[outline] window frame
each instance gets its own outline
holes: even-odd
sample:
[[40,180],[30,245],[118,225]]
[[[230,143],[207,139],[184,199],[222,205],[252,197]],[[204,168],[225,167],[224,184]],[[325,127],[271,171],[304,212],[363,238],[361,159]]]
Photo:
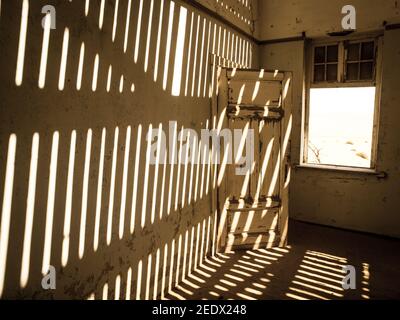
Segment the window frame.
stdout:
[[[302,142],[300,150],[300,166],[313,168],[346,171],[367,172],[365,173],[377,172],[377,158],[380,104],[381,90],[383,33],[376,33],[353,36],[340,37],[310,40],[307,41],[305,47],[305,73],[304,77],[305,89],[305,95],[302,122]],[[335,88],[358,87],[366,87],[373,86],[376,88],[372,139],[370,167],[361,167],[326,164],[316,164],[308,162],[308,138],[310,90],[316,88]],[[346,54],[345,43],[369,42],[374,40],[375,46],[375,60],[372,80],[345,80],[346,62]],[[338,43],[338,74],[337,81],[314,82],[314,59],[315,47],[322,46],[334,45]]]

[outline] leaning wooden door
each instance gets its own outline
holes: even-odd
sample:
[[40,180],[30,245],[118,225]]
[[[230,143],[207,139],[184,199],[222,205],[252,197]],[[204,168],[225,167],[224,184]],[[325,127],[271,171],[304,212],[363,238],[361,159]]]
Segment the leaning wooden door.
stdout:
[[291,73],[285,72],[278,72],[254,71],[231,69],[221,69],[217,102],[221,128],[231,130],[233,138],[233,145],[230,150],[233,161],[229,161],[228,149],[223,150],[222,162],[219,170],[223,175],[218,187],[218,249],[227,252],[235,249],[248,248],[267,248],[275,246],[285,246],[287,240],[290,167],[289,163],[291,120]]

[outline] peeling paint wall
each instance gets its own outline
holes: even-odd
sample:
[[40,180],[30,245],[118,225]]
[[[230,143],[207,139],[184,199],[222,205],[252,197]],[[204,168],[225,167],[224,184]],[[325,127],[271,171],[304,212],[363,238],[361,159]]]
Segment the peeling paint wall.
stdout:
[[237,0],[194,0],[216,13],[220,16],[235,24],[238,27],[245,32],[249,34],[254,35],[255,31],[255,27],[254,23],[255,17],[258,11],[258,0],[247,0],[243,1]]
[[333,32],[342,31],[341,21],[344,15],[341,12],[343,6],[348,5],[354,5],[357,15],[356,23],[358,32],[374,31],[382,28],[384,20],[389,24],[400,23],[400,2],[397,0],[354,0],[350,1],[342,0],[331,0],[327,1],[313,0],[295,0],[291,1],[269,0],[259,0],[258,7],[258,17],[256,27],[258,34],[259,40],[266,40],[279,39],[297,36],[301,36],[302,32],[306,32],[308,37],[318,37],[325,36],[327,32]]
[[[159,0],[105,1],[20,0],[2,1],[0,16],[0,120],[0,201],[1,206],[0,293],[1,298],[122,299],[139,299],[152,298],[164,293],[213,251],[214,217],[211,200],[215,187],[206,185],[209,168],[196,165],[191,171],[183,165],[148,164],[146,133],[150,128],[157,129],[161,126],[168,134],[169,121],[176,121],[178,130],[183,127],[197,130],[212,126],[213,115],[209,96],[215,90],[211,86],[210,53],[222,56],[233,66],[249,67],[258,60],[252,42],[184,3]],[[48,59],[43,56],[46,33],[42,27],[42,7],[49,4],[56,8],[56,29],[49,31]],[[40,284],[49,264],[55,267],[57,278],[57,290],[44,291]],[[183,29],[183,58],[174,59],[178,53],[178,32]],[[181,28],[182,7],[187,9],[186,26]],[[26,59],[22,64],[17,62],[18,52]],[[26,42],[19,34],[26,27]],[[67,48],[67,59],[63,58],[63,48]],[[182,62],[182,71],[175,68]]]
[[[397,237],[400,237],[399,195],[400,185],[400,171],[399,132],[397,122],[399,118],[400,94],[399,88],[400,30],[391,30],[384,32],[382,90],[381,94],[377,170],[387,172],[387,179],[379,179],[375,176],[361,173],[341,172],[300,168],[293,170],[290,192],[290,212],[292,218],[309,222]],[[336,30],[338,26],[331,9],[335,5],[342,5],[341,1],[320,2],[312,1],[299,1],[287,3],[272,1],[260,1],[260,8],[259,17],[265,14],[268,22],[277,21],[276,26],[291,23],[295,15],[301,18],[303,27],[294,27],[274,28],[275,31],[265,25],[262,31],[266,38],[277,38],[293,36],[305,29],[308,35],[322,35],[326,31]],[[303,79],[305,69],[303,40],[263,45],[260,49],[260,67],[293,71],[293,110],[294,122],[292,144],[292,162],[297,165],[300,161],[300,149],[302,138],[302,109],[304,104]],[[369,1],[367,6],[363,0],[358,20],[364,30],[381,30],[380,18],[392,22],[398,20],[389,18],[399,14],[394,5],[394,1]],[[272,17],[273,12],[280,12]],[[269,14],[265,11],[270,7]]]

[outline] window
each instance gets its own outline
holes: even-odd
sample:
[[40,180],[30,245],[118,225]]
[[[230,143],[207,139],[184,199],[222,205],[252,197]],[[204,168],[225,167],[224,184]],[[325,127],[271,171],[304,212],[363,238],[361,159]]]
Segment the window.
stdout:
[[378,39],[354,40],[344,40],[335,42],[319,43],[314,43],[310,46],[308,54],[309,55],[308,90],[305,125],[305,145],[302,163],[321,166],[333,166],[367,168],[371,169],[375,167],[375,160],[377,117],[377,98],[379,94],[376,80],[379,69],[378,58],[379,37]]
[[375,45],[373,41],[367,41],[369,42],[353,43],[347,45],[346,68],[346,80],[350,81],[365,80],[373,80],[374,67],[375,59]]
[[326,46],[321,46],[315,47],[314,56],[314,82],[334,81],[338,81],[338,45],[330,45]]

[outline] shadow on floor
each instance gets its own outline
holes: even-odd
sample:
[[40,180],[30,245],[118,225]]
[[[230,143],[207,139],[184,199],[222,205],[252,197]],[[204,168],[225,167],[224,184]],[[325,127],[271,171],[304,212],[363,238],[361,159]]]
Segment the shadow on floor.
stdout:
[[[221,299],[245,299],[249,300],[262,299],[294,299],[298,300],[313,299],[323,300],[338,299],[400,299],[400,271],[398,267],[400,260],[400,241],[309,224],[290,221],[290,245],[284,248],[279,248],[237,251],[229,254],[219,254],[215,257],[208,258],[173,290],[166,298],[182,300]],[[343,290],[342,283],[346,273],[342,268],[347,265],[354,266],[356,273],[356,289]]]

